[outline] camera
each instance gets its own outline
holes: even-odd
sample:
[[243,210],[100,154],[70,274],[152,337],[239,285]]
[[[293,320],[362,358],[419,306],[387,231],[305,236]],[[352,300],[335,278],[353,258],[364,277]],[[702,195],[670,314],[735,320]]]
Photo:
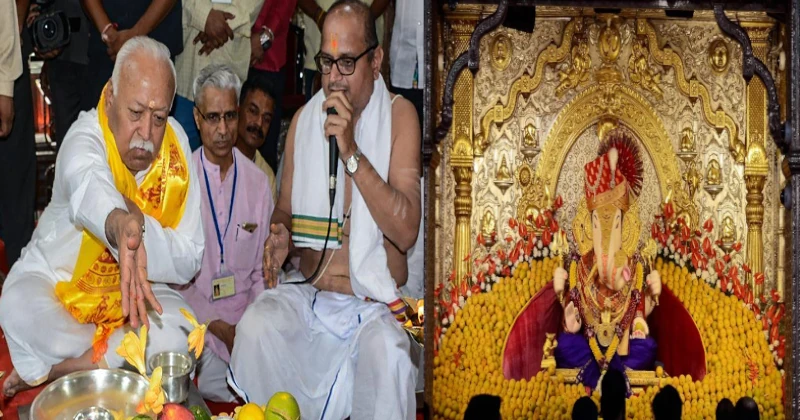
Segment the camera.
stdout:
[[34,20],[29,29],[31,34],[34,46],[41,52],[48,52],[66,46],[70,41],[70,37],[71,29],[70,20],[64,12],[59,10],[51,10],[54,0],[34,0],[34,4],[40,7],[40,15]]

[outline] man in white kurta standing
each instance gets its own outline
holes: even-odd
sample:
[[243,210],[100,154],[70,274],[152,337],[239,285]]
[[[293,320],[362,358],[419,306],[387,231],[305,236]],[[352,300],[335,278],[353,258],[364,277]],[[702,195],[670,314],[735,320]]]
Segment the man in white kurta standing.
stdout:
[[[291,252],[300,256],[300,272],[289,276],[288,282],[314,277],[310,284],[282,284],[265,292],[250,306],[237,326],[228,381],[245,400],[263,404],[277,391],[291,392],[302,408],[304,419],[414,419],[416,370],[409,357],[410,340],[394,315],[402,317],[404,307],[397,288],[406,282],[408,271],[405,252],[416,243],[421,211],[419,124],[414,107],[407,100],[389,93],[379,71],[384,52],[378,45],[370,9],[358,0],[342,0],[331,7],[323,26],[322,47],[316,59],[322,74],[323,89],[296,115],[289,130],[280,191],[265,252],[264,268],[268,283],[274,284],[277,272]],[[329,220],[329,136],[335,136],[340,158],[332,216]],[[329,227],[331,232],[326,253],[322,252]],[[327,115],[328,108],[334,108],[339,115]]]
[[175,94],[175,72],[166,46],[144,36],[128,40],[118,54],[111,80],[104,90],[96,109],[81,114],[64,138],[57,160],[52,200],[41,217],[33,237],[6,279],[0,301],[0,325],[5,333],[14,369],[2,387],[6,397],[75,371],[100,367],[119,368],[126,362],[115,352],[125,332],[149,324],[147,356],[160,351],[187,351],[187,335],[191,327],[178,310],[189,306],[166,283],[186,284],[200,268],[204,245],[200,211],[200,194],[186,134],[168,114]]

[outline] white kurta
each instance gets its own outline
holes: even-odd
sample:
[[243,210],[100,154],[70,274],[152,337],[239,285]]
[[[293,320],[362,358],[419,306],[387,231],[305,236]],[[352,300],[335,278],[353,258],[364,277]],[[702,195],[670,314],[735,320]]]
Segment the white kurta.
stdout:
[[[105,219],[115,208],[126,209],[123,197],[116,187],[107,160],[107,153],[96,110],[82,113],[66,134],[57,159],[52,199],[42,215],[32,238],[6,279],[0,301],[0,325],[5,333],[14,367],[26,383],[33,385],[40,383],[46,378],[52,366],[68,358],[78,357],[90,349],[96,325],[78,323],[66,310],[54,294],[56,282],[70,280],[78,257],[84,227],[106,243]],[[168,121],[177,135],[189,169],[190,181],[184,213],[177,229],[164,229],[153,217],[145,216],[146,222],[144,243],[147,254],[148,277],[154,283],[153,290],[163,307],[163,315],[149,312],[151,325],[147,354],[166,350],[187,351],[186,335],[192,328],[179,312],[180,308],[190,308],[178,293],[170,289],[166,283],[184,284],[191,280],[199,269],[204,247],[204,239],[201,221],[199,184],[196,178],[187,135],[173,118]],[[105,360],[109,367],[121,367],[124,363],[115,350],[129,326],[117,330],[110,338]],[[138,184],[142,184],[147,170],[135,175]]]
[[265,405],[274,393],[282,391],[291,393],[298,402],[304,420],[340,420],[349,416],[353,420],[390,420],[413,419],[416,414],[415,385],[417,370],[410,358],[410,339],[385,304],[365,301],[348,295],[319,291],[310,285],[281,284],[276,288],[265,291],[248,308],[237,326],[227,383],[246,401]]

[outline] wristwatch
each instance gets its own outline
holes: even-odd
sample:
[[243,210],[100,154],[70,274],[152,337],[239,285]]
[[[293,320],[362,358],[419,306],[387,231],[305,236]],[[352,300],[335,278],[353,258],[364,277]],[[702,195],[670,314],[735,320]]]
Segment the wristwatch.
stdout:
[[260,43],[263,50],[269,49],[274,38],[272,30],[265,26],[262,26],[263,31],[260,37]]
[[349,157],[345,162],[345,169],[348,175],[352,176],[358,170],[358,166],[361,155],[361,151],[357,148],[354,154]]

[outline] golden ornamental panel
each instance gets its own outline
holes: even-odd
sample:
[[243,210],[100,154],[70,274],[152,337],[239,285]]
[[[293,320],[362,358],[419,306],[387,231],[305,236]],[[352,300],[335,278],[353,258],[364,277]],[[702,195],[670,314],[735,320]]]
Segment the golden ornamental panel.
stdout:
[[739,131],[733,118],[720,108],[712,109],[710,96],[708,88],[695,78],[686,79],[683,59],[669,47],[661,49],[656,31],[649,21],[644,19],[636,19],[637,34],[647,37],[651,55],[658,64],[673,68],[677,85],[682,93],[692,98],[701,98],[703,108],[703,116],[707,122],[717,128],[726,130],[729,137],[729,150],[737,163],[743,163],[745,155],[744,143],[739,139]]
[[[692,19],[668,18],[662,10],[623,10],[615,16],[586,8],[537,7],[536,25],[532,34],[501,27],[481,40],[480,70],[456,91],[456,103],[466,102],[444,146],[438,191],[437,282],[448,296],[438,310],[446,316],[438,320],[439,360],[434,387],[438,401],[454,401],[437,418],[460,418],[468,396],[480,387],[464,386],[465,372],[484,370],[499,380],[500,393],[508,398],[510,383],[503,370],[504,346],[490,346],[491,353],[464,345],[476,331],[489,333],[489,342],[508,342],[506,327],[486,326],[485,313],[465,304],[468,294],[463,288],[453,294],[448,281],[454,268],[458,276],[476,268],[479,275],[468,280],[473,299],[478,293],[480,303],[506,325],[539,289],[525,287],[537,280],[537,288],[549,281],[550,266],[528,264],[523,275],[494,283],[481,281],[481,275],[494,276],[472,260],[486,254],[486,249],[476,245],[478,234],[495,249],[506,248],[512,218],[526,224],[558,197],[564,202],[558,213],[559,225],[571,225],[584,194],[583,166],[597,155],[598,148],[611,130],[626,131],[642,150],[643,193],[635,205],[642,227],[638,240],[640,249],[650,236],[650,223],[668,197],[678,215],[687,219],[698,231],[709,218],[715,225],[708,237],[726,250],[742,249],[731,256],[734,264],[750,262],[754,253],[763,258],[751,268],[765,271],[764,290],[778,288],[787,265],[786,216],[780,205],[778,193],[786,180],[780,169],[781,157],[768,135],[762,87],[755,78],[747,84],[741,76],[742,56],[740,44],[720,32],[712,13],[697,11]],[[771,18],[754,12],[730,15],[750,31],[758,55],[764,55],[771,72],[779,72],[780,47],[773,45]],[[448,64],[465,47],[462,29],[442,33]],[[632,373],[631,382],[642,386],[663,383],[663,373],[645,371]],[[463,21],[467,9],[477,15],[491,12],[494,6],[458,6],[447,22]],[[557,382],[571,383],[575,374],[551,364]],[[567,229],[567,240],[575,247],[572,229]],[[523,418],[527,415],[508,410],[507,415]],[[447,303],[455,295],[456,306]]]
[[615,117],[629,129],[633,131],[637,139],[641,141],[649,155],[657,162],[655,169],[659,181],[662,195],[666,196],[669,185],[681,179],[669,137],[662,123],[647,102],[635,91],[627,86],[615,85],[595,85],[582,93],[567,105],[556,120],[548,135],[536,172],[541,178],[551,178],[549,186],[551,191],[556,191],[557,178],[552,176],[553,172],[558,173],[573,145],[582,133],[599,122],[604,117]]
[[[509,217],[519,217],[519,205],[527,190],[520,184],[520,171],[527,167],[538,180],[544,167],[558,174],[545,178],[552,195],[565,194],[560,183],[567,171],[564,167],[575,147],[563,151],[563,145],[599,140],[606,131],[618,126],[630,128],[643,143],[666,145],[660,155],[646,147],[662,199],[670,190],[696,210],[696,222],[711,218],[722,224],[721,214],[730,215],[736,240],[746,245],[748,228],[743,209],[747,203],[747,190],[744,179],[747,126],[747,85],[741,77],[741,51],[739,45],[720,33],[711,15],[698,14],[693,21],[672,20],[656,13],[623,11],[617,24],[621,45],[614,64],[622,77],[616,87],[624,101],[618,99],[601,101],[599,92],[588,108],[602,104],[606,112],[576,111],[575,121],[587,121],[591,114],[599,114],[591,123],[570,125],[574,130],[559,129],[566,108],[592,91],[602,91],[596,72],[604,63],[598,45],[599,34],[608,22],[583,10],[577,14],[538,14],[535,30],[530,34],[503,27],[485,36],[481,43],[481,67],[472,81],[472,143],[471,208],[468,234],[471,245],[481,230],[505,231]],[[441,277],[447,277],[454,264],[453,245],[457,243],[454,208],[457,184],[452,166],[442,173],[441,243]],[[779,189],[771,173],[764,182],[763,251],[767,279],[772,282],[777,254],[777,199],[771,201],[769,191]],[[556,92],[565,79],[558,75],[573,72],[575,58],[585,57],[585,52],[573,50],[583,39],[589,40],[590,81]],[[692,132],[694,153],[690,159],[679,158],[683,133]],[[497,52],[497,39],[509,39],[513,52],[506,64],[503,51]],[[467,46],[459,40],[443,40],[452,54]],[[552,161],[556,142],[562,142],[561,156]],[[717,58],[710,56],[715,49],[722,49]],[[567,140],[553,132],[569,133]],[[469,128],[462,123],[462,132],[468,135]],[[615,112],[629,116],[610,118]],[[767,151],[766,160],[776,159]],[[564,211],[571,211],[567,199]]]
[[567,58],[571,48],[571,40],[576,31],[581,29],[581,20],[571,20],[565,27],[563,31],[563,39],[559,48],[550,43],[544,51],[539,54],[534,66],[526,69],[522,76],[513,82],[507,95],[503,95],[502,99],[498,99],[496,104],[481,118],[480,129],[476,136],[483,147],[488,146],[491,134],[491,124],[504,122],[511,117],[517,105],[518,97],[522,95],[528,95],[539,87],[544,78],[546,65],[561,62]]

